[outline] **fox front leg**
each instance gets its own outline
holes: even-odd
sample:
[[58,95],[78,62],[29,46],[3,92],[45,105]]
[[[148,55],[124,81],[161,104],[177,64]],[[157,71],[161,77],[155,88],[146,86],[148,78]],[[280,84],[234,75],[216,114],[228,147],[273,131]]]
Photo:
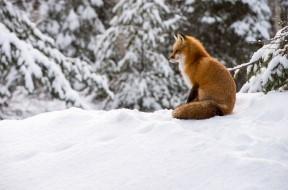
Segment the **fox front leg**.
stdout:
[[183,104],[179,104],[181,105],[176,106],[176,108],[180,107],[185,104],[187,104],[191,102],[199,100],[198,99],[198,85],[194,85],[190,90],[189,94],[185,103]]
[[198,86],[196,85],[192,87],[190,91],[189,95],[186,101],[186,103],[192,102],[193,101],[197,99],[198,95]]

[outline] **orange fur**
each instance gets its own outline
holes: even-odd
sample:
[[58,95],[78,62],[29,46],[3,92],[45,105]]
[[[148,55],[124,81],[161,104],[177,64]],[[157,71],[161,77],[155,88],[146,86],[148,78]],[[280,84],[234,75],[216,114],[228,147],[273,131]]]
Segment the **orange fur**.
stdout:
[[173,51],[170,57],[171,60],[175,62],[180,60],[182,56],[184,56],[182,65],[183,75],[190,80],[193,85],[198,87],[197,96],[194,101],[177,107],[172,113],[173,118],[186,119],[203,119],[212,117],[216,115],[222,115],[230,114],[233,110],[236,98],[236,85],[229,71],[218,61],[209,55],[199,40],[191,36],[178,35],[173,46]]

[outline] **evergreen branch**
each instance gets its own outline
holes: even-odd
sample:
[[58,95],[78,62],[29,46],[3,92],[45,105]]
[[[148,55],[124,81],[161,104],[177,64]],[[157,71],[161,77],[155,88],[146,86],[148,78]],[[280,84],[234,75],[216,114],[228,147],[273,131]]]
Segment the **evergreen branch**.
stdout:
[[256,60],[256,61],[245,63],[238,65],[232,68],[228,68],[228,71],[232,72],[231,71],[239,70],[243,68],[246,68],[247,66],[256,64],[259,60]]

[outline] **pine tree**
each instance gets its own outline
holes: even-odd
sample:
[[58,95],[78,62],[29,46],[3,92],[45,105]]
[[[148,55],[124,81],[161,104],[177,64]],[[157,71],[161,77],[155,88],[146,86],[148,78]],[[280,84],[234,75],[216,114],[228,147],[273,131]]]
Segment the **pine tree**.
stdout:
[[187,33],[190,33],[201,39],[205,44],[204,44],[211,53],[216,57],[225,61],[227,66],[231,67],[244,62],[251,56],[249,52],[255,48],[255,42],[264,39],[269,39],[269,35],[271,27],[270,19],[271,13],[267,0],[240,0],[236,1],[226,0],[213,0],[209,1],[193,0],[187,0],[179,6],[189,22],[185,22],[184,29]]
[[56,41],[56,47],[65,55],[71,57],[78,57],[90,62],[95,62],[96,59],[93,51],[97,42],[96,39],[97,35],[104,32],[105,28],[97,13],[103,7],[103,0],[45,0],[47,1],[32,0],[27,2],[23,0],[19,0],[18,5],[22,5],[26,12],[30,13],[29,17],[34,19],[37,24],[37,27],[45,34],[47,34]]
[[168,63],[167,56],[164,52],[168,49],[167,39],[172,33],[171,31],[175,30],[180,19],[180,16],[168,17],[171,11],[162,0],[155,1],[151,0],[147,1],[141,0],[120,0],[113,9],[115,15],[110,22],[111,26],[104,34],[99,37],[99,42],[95,52],[97,56],[97,69],[104,74],[105,72],[109,79],[109,86],[115,95],[115,99],[105,98],[103,106],[105,109],[122,107],[139,109],[145,111],[171,107],[178,103],[180,94],[183,92],[184,85],[181,78],[174,71]]
[[247,71],[249,79],[242,87],[241,92],[264,92],[266,93],[272,90],[277,90],[279,91],[288,90],[288,25],[279,31],[278,31],[275,37],[271,39],[269,43],[265,45],[256,52],[253,55],[250,61],[252,65],[248,66]]
[[103,93],[112,95],[107,86],[105,77],[99,75],[94,73],[90,65],[78,59],[74,59],[66,57],[56,49],[54,40],[40,32],[33,23],[30,22],[26,15],[21,12],[10,3],[5,0],[0,2],[0,29],[1,33],[0,40],[0,82],[1,86],[0,93],[0,105],[5,105],[15,90],[19,86],[24,86],[29,93],[33,93],[36,89],[43,88],[54,97],[65,101],[76,106],[84,106],[79,94],[80,91],[92,91],[96,94],[103,89]]

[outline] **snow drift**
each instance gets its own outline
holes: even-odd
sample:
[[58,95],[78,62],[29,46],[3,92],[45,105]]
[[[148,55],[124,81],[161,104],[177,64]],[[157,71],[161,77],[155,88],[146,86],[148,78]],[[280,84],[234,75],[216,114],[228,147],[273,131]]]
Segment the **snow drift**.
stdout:
[[96,190],[149,190],[232,190],[288,190],[288,93],[269,93],[268,95],[258,94],[238,94],[236,109],[232,115],[196,121],[182,121],[171,118],[171,110],[164,110],[151,113],[146,113],[124,109],[108,111],[86,111],[74,108],[67,110],[42,114],[23,120],[6,120],[0,122],[0,190],[7,190]]

